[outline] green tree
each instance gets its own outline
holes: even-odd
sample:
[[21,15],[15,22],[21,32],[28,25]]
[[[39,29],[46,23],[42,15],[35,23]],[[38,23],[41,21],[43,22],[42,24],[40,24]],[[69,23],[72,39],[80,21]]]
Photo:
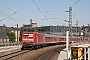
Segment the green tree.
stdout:
[[11,33],[11,29],[5,26],[4,25],[6,32],[6,33],[9,39],[9,42],[15,42],[15,35],[12,31]]
[[12,32],[10,32],[9,35],[9,42],[15,42],[15,34]]
[[20,35],[19,39],[21,39],[19,41],[23,40],[22,39],[22,32],[24,31],[24,27],[21,27],[20,30]]

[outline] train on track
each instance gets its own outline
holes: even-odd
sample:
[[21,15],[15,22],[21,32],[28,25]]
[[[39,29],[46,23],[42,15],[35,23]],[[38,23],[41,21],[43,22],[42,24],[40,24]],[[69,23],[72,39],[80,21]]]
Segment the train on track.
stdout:
[[[56,35],[45,34],[34,32],[22,32],[22,50],[24,48],[28,48],[32,47],[33,48],[41,47],[47,45],[57,44],[61,44],[66,43],[66,36],[62,36]],[[74,42],[72,43],[79,42],[88,42],[90,39],[88,38],[83,38],[82,36],[78,37],[77,36],[73,36],[70,38],[70,42]]]

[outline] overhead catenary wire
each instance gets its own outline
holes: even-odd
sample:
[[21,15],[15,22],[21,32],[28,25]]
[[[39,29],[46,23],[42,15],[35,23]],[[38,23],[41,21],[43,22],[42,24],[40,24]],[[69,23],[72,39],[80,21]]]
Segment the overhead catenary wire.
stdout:
[[72,14],[76,21],[78,21],[78,22],[79,23],[82,25],[84,25],[79,21],[77,20],[77,19],[74,13],[72,11]]
[[[78,22],[79,23],[82,25],[84,25],[79,21],[77,20],[77,19],[74,13],[72,12],[73,15],[76,21],[78,21]],[[80,0],[78,0],[70,7],[74,7]]]
[[57,18],[58,19],[59,18],[61,20],[67,20],[65,19],[64,19],[56,15],[52,14],[48,12],[47,11],[48,15],[49,13],[50,15],[55,17],[55,20]]
[[[5,7],[7,9],[14,12],[15,11],[10,8],[0,3],[1,6]],[[28,18],[25,16],[17,12],[17,14],[25,18]],[[14,18],[14,19],[16,19],[16,20],[22,20],[22,19],[17,19],[17,18]],[[7,17],[8,15],[6,14]],[[2,15],[3,16],[3,15]],[[4,17],[5,17],[5,16]],[[12,17],[13,18],[13,17]],[[14,21],[15,21],[15,20]],[[24,20],[23,20],[24,21]],[[33,21],[34,21],[34,20]]]
[[[41,1],[42,0],[39,0],[43,7],[45,11],[46,13],[47,11],[45,7]],[[55,23],[53,23],[47,20],[50,19],[54,19],[52,18],[46,18],[44,19],[40,19],[42,20],[46,20],[51,23],[53,24]],[[55,24],[55,25],[56,25],[57,24]]]
[[15,12],[13,13],[10,15],[9,15],[6,17],[0,20],[5,20],[5,19],[10,17],[14,14],[17,12]]
[[[75,16],[76,15],[72,12],[73,15],[76,21],[78,21],[78,23],[82,25],[81,27],[84,25],[79,21],[77,19]],[[85,32],[85,31],[84,30],[84,32]]]
[[72,14],[74,17],[77,22],[77,19],[72,11]]
[[[6,17],[5,15],[2,14],[0,14],[1,16]],[[1,13],[1,12],[0,12]]]
[[45,18],[46,18],[46,17],[38,6],[34,0],[32,0],[33,2],[41,13]]
[[6,17],[2,19],[0,19],[0,21],[5,20],[6,20],[7,17],[9,20],[17,21],[22,23],[22,20],[17,18],[11,17],[14,13],[10,15],[5,14],[5,13],[0,11],[1,14],[0,15]]
[[[5,13],[0,11],[0,13],[3,13],[1,14],[0,15],[6,18],[0,19],[0,21],[4,20],[8,18],[8,20],[11,20],[16,21],[22,23],[23,23],[24,20],[12,17],[11,17],[13,14],[10,15],[6,14]],[[8,7],[0,3],[1,6],[7,9],[16,13],[22,17],[26,18],[28,17],[24,16],[21,14],[17,12],[16,12]]]
[[[0,3],[0,5],[11,11],[15,12],[15,11],[8,7]],[[27,17],[17,12],[17,14],[25,18],[27,18]]]
[[56,17],[54,18],[46,18],[41,20],[52,19],[58,19],[58,18],[62,20],[67,20],[59,17],[59,16],[49,13],[50,12],[57,12],[55,11],[47,11],[45,7],[41,1],[42,0],[39,0],[43,7],[46,13],[48,13],[50,15]]
[[[39,0],[43,7],[46,13],[48,12],[45,7],[41,1],[42,0]],[[58,19],[56,18],[47,18],[43,19],[40,20],[47,20],[48,21],[48,19]],[[52,22],[49,21],[51,24]],[[57,24],[55,24],[55,25],[56,25]],[[53,23],[53,24],[54,24],[54,23]]]
[[75,6],[79,1],[79,0],[75,2],[71,7]]
[[47,11],[42,2],[40,1],[42,0],[39,0],[43,7],[45,11],[46,13]]
[[[79,24],[84,25],[79,21],[77,20],[77,19],[74,13],[72,11],[72,14],[74,17],[76,21],[78,21],[78,22]],[[79,0],[75,2],[71,7],[75,6],[80,0]]]
[[[53,23],[49,21],[48,20],[41,10],[38,6],[34,0],[32,0],[33,2],[41,13],[47,21],[53,24],[55,23]],[[42,4],[45,10],[46,10],[46,9],[43,4]],[[40,2],[42,3],[41,0]],[[55,24],[55,25],[56,25],[57,24]]]

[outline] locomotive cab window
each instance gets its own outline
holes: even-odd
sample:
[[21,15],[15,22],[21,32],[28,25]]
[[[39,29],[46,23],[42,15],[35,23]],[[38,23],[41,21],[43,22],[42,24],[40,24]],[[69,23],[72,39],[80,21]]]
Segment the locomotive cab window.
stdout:
[[28,36],[28,34],[23,34],[23,36]]
[[23,34],[24,37],[28,37],[28,34]]

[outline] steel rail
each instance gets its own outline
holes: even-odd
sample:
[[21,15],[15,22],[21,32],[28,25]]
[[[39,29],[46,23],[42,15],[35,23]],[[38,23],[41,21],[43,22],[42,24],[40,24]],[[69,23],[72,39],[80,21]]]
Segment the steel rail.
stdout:
[[9,54],[2,56],[0,56],[0,60],[9,60],[21,55],[25,53],[30,52],[29,50],[22,50],[24,51],[19,51]]
[[60,53],[60,51],[64,49],[66,47],[64,46],[62,47],[55,48],[53,49],[48,51],[41,54],[33,59],[34,60],[43,60],[41,59],[46,60],[52,60],[51,57],[52,59],[54,54],[55,56],[55,53],[58,53],[56,52]]

